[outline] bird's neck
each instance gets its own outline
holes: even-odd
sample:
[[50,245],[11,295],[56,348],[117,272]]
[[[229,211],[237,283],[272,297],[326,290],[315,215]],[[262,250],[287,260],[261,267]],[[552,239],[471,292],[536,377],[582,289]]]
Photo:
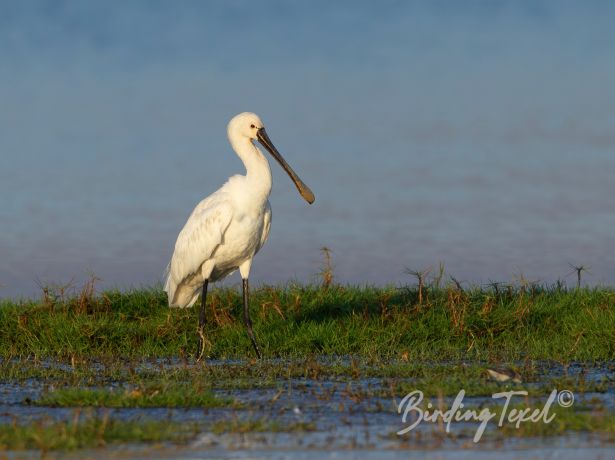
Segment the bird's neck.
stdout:
[[259,149],[247,137],[239,140],[232,139],[231,142],[233,148],[243,162],[246,169],[246,179],[248,187],[255,198],[265,200],[267,199],[270,193],[272,185],[272,179],[271,172],[268,161]]

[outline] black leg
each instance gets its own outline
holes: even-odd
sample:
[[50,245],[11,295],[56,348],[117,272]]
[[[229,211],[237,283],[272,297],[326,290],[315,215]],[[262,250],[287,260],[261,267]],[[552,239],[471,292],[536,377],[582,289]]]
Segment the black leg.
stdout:
[[254,335],[252,327],[252,324],[249,313],[249,289],[248,278],[243,279],[243,291],[244,313],[244,322],[247,328],[248,334],[251,340],[255,350],[256,354],[259,359],[261,358],[261,354]]
[[199,313],[199,320],[197,332],[198,336],[198,346],[196,354],[196,360],[200,361],[203,355],[205,346],[204,328],[205,322],[205,316],[206,300],[208,284],[208,280],[205,280],[202,288],[201,301],[201,305]]

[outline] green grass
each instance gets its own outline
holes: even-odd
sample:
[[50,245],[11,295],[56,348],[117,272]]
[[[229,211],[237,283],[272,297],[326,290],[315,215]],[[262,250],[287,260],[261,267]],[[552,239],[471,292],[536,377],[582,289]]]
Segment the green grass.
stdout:
[[[215,407],[250,408],[250,403],[240,403],[231,398],[215,396],[212,390],[238,390],[270,388],[286,390],[290,384],[289,379],[294,379],[295,390],[302,391],[302,381],[335,383],[336,391],[346,392],[352,400],[369,400],[376,397],[394,400],[416,389],[420,389],[427,396],[455,396],[462,387],[469,396],[487,396],[505,389],[523,389],[529,392],[530,397],[544,398],[552,389],[568,389],[576,394],[613,392],[615,383],[606,376],[588,381],[583,373],[572,376],[549,376],[547,369],[532,362],[517,368],[523,374],[524,384],[500,384],[489,379],[485,371],[485,365],[480,363],[470,365],[450,363],[446,364],[401,363],[357,364],[343,365],[335,362],[323,363],[311,360],[284,363],[260,362],[248,365],[242,363],[192,366],[185,368],[126,368],[121,372],[114,368],[108,369],[109,373],[91,368],[80,368],[63,376],[31,364],[13,363],[0,367],[0,375],[6,375],[10,381],[17,382],[35,379],[44,380],[50,387],[40,398],[31,402],[38,405],[72,407],[84,406],[101,407]],[[368,378],[371,382],[368,388],[354,384]],[[321,400],[327,400],[327,390],[321,389]],[[10,372],[1,372],[10,366]]]
[[56,422],[48,421],[38,421],[27,425],[17,424],[0,424],[0,450],[39,450],[43,452],[51,450],[66,450],[103,447],[108,444],[121,443],[153,443],[164,442],[185,443],[194,437],[198,432],[198,428],[196,424],[146,420],[142,421],[123,421],[106,418],[92,417],[81,421],[77,415],[77,420]]
[[283,423],[265,418],[255,418],[257,419],[239,420],[223,420],[215,422],[208,428],[214,434],[237,433],[251,433],[274,432],[297,433],[315,431],[315,424],[306,422]]
[[[92,284],[73,296],[45,289],[42,300],[0,301],[0,381],[24,384],[32,379],[49,385],[31,404],[54,407],[151,408],[219,407],[245,414],[263,411],[262,402],[238,402],[234,399],[217,396],[216,390],[271,388],[281,392],[317,392],[319,402],[342,396],[339,417],[362,403],[365,411],[391,411],[393,403],[410,391],[419,388],[432,403],[465,389],[467,396],[487,396],[505,389],[529,390],[528,401],[542,401],[553,388],[571,390],[576,394],[613,392],[613,379],[585,380],[585,374],[548,376],[549,367],[565,368],[570,361],[583,362],[589,369],[596,362],[612,376],[615,353],[615,291],[609,288],[566,289],[561,286],[535,286],[459,289],[456,285],[441,286],[436,282],[420,287],[398,287],[342,286],[329,283],[326,287],[294,285],[253,289],[251,306],[254,329],[266,359],[256,360],[241,318],[241,293],[234,289],[214,289],[208,298],[207,355],[222,362],[195,362],[197,309],[169,309],[161,289],[141,289],[128,292],[108,291],[94,295]],[[237,418],[199,425],[145,420],[130,422],[110,417],[0,425],[0,449],[73,449],[117,443],[187,442],[199,433],[304,432],[316,429],[309,423],[282,424],[275,418]],[[615,415],[596,402],[590,412],[581,407],[559,412],[555,423],[526,425],[519,430],[505,426],[496,436],[547,436],[573,432],[598,432],[613,437]],[[524,384],[498,384],[486,378],[486,363],[511,363],[523,376]],[[371,388],[356,383],[370,377]]]
[[33,403],[37,405],[56,407],[99,407],[116,408],[137,407],[141,408],[154,407],[203,407],[207,408],[237,406],[232,398],[217,398],[211,391],[199,388],[198,384],[188,385],[183,383],[175,384],[168,383],[164,385],[151,385],[129,389],[98,389],[68,388],[49,391]]
[[556,415],[553,420],[548,424],[544,423],[522,423],[518,429],[514,423],[504,423],[498,435],[504,438],[512,436],[523,437],[536,437],[559,436],[570,432],[583,433],[593,433],[607,435],[606,440],[615,441],[615,414],[604,410],[596,411],[572,411],[557,407],[551,412]]
[[[513,419],[508,418],[514,410],[521,411],[527,408],[527,406],[516,404],[510,404],[505,413],[502,425],[497,426],[503,411],[503,405],[464,406],[461,411],[473,411],[477,414],[486,409],[496,416],[489,422],[480,442],[508,440],[512,438],[541,438],[562,436],[574,433],[590,433],[594,436],[599,435],[603,442],[615,442],[615,414],[604,410],[588,411],[575,411],[555,406],[548,412],[550,423],[526,421],[520,422],[518,427],[516,426],[517,420],[512,414]],[[421,422],[426,426],[432,425],[433,429],[430,434],[444,436],[450,439],[463,438],[473,438],[480,423],[474,419],[471,423],[473,427],[459,428],[459,424],[452,423],[450,432],[445,434],[445,425],[437,422]],[[412,431],[401,436],[402,440],[416,440]],[[397,440],[401,438],[393,431],[388,438]],[[426,403],[421,405],[421,409],[427,409]],[[435,407],[437,407],[437,401],[431,401]],[[534,410],[537,406],[533,406],[530,410]]]
[[164,443],[185,444],[201,433],[209,432],[219,435],[233,433],[252,433],[275,432],[297,433],[314,431],[315,427],[312,423],[298,422],[285,424],[265,418],[256,418],[244,420],[222,420],[207,424],[147,420],[125,421],[104,417],[81,417],[80,412],[76,412],[73,420],[63,421],[40,420],[26,425],[16,423],[5,425],[0,424],[0,452],[7,450],[17,451],[22,450],[58,451],[88,448],[97,448],[120,443]]
[[[264,287],[253,291],[251,307],[255,331],[265,357],[303,357],[311,355],[348,355],[371,360],[402,358],[410,360],[448,361],[453,360],[513,361],[522,359],[568,361],[608,360],[615,358],[615,292],[607,288],[568,290],[558,287],[511,288],[507,290],[475,289],[461,291],[452,286],[440,288],[434,286],[422,288],[420,297],[417,288],[330,286],[327,290],[317,286],[288,285],[284,287]],[[7,358],[31,356],[67,359],[118,356],[127,358],[146,357],[190,357],[196,347],[197,309],[168,309],[164,292],[157,289],[143,289],[124,293],[113,291],[92,295],[90,291],[70,297],[48,295],[41,301],[0,301],[0,356]],[[215,289],[208,298],[207,353],[211,358],[253,358],[253,351],[242,322],[240,293],[233,289]]]

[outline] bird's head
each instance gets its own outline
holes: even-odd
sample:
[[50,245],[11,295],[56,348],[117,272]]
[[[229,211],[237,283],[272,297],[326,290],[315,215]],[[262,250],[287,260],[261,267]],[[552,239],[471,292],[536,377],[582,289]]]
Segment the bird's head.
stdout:
[[313,203],[315,199],[314,195],[307,185],[305,185],[297,175],[275,147],[269,137],[260,118],[256,114],[249,112],[244,112],[237,115],[230,120],[227,130],[228,136],[232,144],[234,139],[241,138],[246,138],[251,141],[258,140],[276,160],[280,165],[288,174],[302,196],[309,204]]
[[227,128],[229,137],[244,137],[253,140],[257,140],[258,131],[264,127],[263,123],[256,114],[249,112],[244,112],[233,117],[229,123]]

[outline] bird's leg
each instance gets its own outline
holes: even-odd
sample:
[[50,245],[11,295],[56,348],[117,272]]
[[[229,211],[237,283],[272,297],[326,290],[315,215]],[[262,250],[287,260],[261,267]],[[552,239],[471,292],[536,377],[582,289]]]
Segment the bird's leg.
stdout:
[[204,336],[205,314],[206,302],[208,283],[208,279],[206,279],[203,284],[201,298],[201,305],[199,313],[199,320],[197,332],[198,338],[198,346],[196,354],[196,362],[200,361],[203,355],[206,341]]
[[261,359],[261,354],[253,332],[252,325],[249,312],[249,288],[248,279],[244,277],[243,282],[243,291],[244,313],[244,322],[247,328],[248,334],[251,340],[258,358]]

